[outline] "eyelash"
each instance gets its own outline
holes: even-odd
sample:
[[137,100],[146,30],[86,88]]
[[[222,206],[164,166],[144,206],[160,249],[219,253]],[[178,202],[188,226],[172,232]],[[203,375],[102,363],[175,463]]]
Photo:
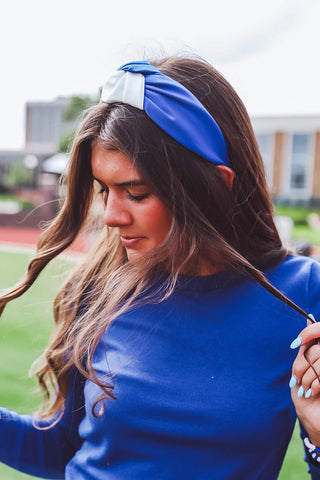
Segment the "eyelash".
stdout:
[[128,197],[131,200],[139,203],[140,202],[149,196],[149,194],[137,195],[135,196],[131,194],[128,192],[127,191]]
[[98,194],[103,194],[104,193],[108,194],[108,192],[106,188],[104,187],[102,187],[98,192]]
[[[145,199],[149,196],[149,193],[148,193],[141,195],[133,195],[129,192],[127,192],[127,193],[129,200],[134,201],[139,203],[140,202]],[[104,192],[107,196],[108,193],[108,189],[106,187],[102,187],[98,192],[98,194],[103,194]]]

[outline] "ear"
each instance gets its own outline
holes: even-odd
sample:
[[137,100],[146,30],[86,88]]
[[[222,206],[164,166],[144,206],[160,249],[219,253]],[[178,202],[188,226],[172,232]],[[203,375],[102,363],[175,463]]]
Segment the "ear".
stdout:
[[234,177],[234,171],[230,168],[224,165],[217,165],[217,170],[218,168],[229,190],[233,189],[232,188]]

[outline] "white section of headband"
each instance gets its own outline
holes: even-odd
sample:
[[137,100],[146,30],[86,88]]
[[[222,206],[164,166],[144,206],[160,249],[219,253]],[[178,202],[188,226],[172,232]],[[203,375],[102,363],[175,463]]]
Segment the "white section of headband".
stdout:
[[128,104],[140,109],[143,110],[144,102],[145,79],[143,74],[122,71],[118,71],[110,77],[103,87],[100,101],[106,103],[111,103],[120,102]]

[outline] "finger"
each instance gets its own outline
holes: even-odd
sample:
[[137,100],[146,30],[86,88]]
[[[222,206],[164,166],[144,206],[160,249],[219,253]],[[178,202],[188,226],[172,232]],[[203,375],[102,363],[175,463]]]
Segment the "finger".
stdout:
[[[310,367],[313,369],[315,377],[319,378],[318,377],[320,373],[320,368],[314,369],[313,364],[319,360],[320,356],[320,344],[314,344],[310,346],[302,346],[299,350],[296,358],[293,364],[292,369],[292,373],[293,377],[290,381],[290,388],[296,384],[301,384],[303,377]],[[297,380],[294,382],[294,377]]]
[[308,347],[303,346],[300,351],[304,354],[303,355],[309,364],[314,364],[320,357],[320,340],[312,344]]
[[295,387],[296,385],[300,386],[301,385],[301,381],[303,377],[310,368],[310,365],[308,361],[305,357],[303,353],[304,353],[302,349],[299,349],[299,351],[295,360],[292,367],[292,376],[289,383],[290,388]]
[[299,336],[291,343],[290,347],[293,349],[300,347],[300,346],[309,344],[313,342],[317,339],[320,338],[320,322],[318,323],[314,323],[308,326],[300,332]]
[[318,379],[315,379],[312,383],[309,388],[310,388],[311,392],[310,396],[307,398],[314,397],[320,394],[320,383]]
[[[309,385],[313,376],[315,378],[311,381],[318,380],[320,386],[320,378],[319,374],[320,370],[320,346],[318,342],[312,346],[303,351],[304,357],[311,367],[306,371],[301,380],[301,383],[305,385]],[[311,396],[311,391],[309,388],[308,396]]]
[[320,372],[320,360],[319,360],[314,364],[307,370],[306,371],[301,379],[300,383],[299,385],[303,387],[304,393],[307,398],[311,397],[311,392],[308,391],[311,389],[314,395],[320,392],[320,383],[319,379],[318,372]]

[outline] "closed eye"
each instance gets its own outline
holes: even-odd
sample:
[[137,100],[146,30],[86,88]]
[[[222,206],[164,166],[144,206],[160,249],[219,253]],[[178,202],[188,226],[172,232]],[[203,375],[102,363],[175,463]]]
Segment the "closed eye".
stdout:
[[[138,203],[142,201],[147,198],[150,194],[151,193],[147,193],[138,195],[134,195],[127,191],[127,195],[130,201],[138,202]],[[104,186],[99,189],[98,194],[104,194],[107,196],[108,196],[109,190],[109,188],[105,186]]]
[[98,192],[98,194],[104,194],[102,193],[108,194],[109,190],[108,187],[102,187]]
[[150,194],[148,193],[140,195],[133,195],[129,192],[126,192],[128,193],[128,198],[133,201],[138,202],[140,202],[148,197]]

